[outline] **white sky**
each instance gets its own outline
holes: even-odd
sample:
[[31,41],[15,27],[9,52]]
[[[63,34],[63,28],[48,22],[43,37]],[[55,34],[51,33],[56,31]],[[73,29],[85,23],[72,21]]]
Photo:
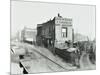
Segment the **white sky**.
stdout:
[[61,16],[65,18],[72,18],[73,20],[73,27],[75,31],[75,32],[80,33],[84,35],[89,36],[89,38],[94,39],[95,35],[95,6],[83,5],[75,5],[65,4],[49,3],[32,2],[30,2],[16,1],[12,1],[11,4],[11,35],[15,35],[17,31],[22,29],[24,26],[34,28],[36,28],[37,24],[45,22],[48,20],[49,20],[55,17],[55,15],[56,17],[59,12]]

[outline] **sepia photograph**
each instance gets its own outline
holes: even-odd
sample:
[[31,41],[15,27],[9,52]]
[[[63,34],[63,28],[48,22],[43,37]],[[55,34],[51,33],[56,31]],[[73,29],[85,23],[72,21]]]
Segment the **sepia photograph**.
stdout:
[[48,2],[31,1],[25,0],[27,1],[21,0],[11,0],[10,3],[10,18],[11,22],[10,29],[10,60],[10,71],[11,75],[26,74],[43,73],[60,72],[79,71],[92,70],[96,70],[96,6],[94,5],[77,4]]

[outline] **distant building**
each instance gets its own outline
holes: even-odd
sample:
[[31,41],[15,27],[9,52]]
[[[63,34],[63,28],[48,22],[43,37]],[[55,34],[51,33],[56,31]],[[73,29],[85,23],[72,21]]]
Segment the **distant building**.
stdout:
[[60,44],[64,44],[64,43],[69,41],[72,42],[73,41],[73,37],[72,34],[73,36],[72,31],[73,31],[72,26],[72,19],[70,18],[63,18],[62,15],[61,17],[59,13],[58,16],[53,18],[53,20],[50,20],[46,22],[41,24],[37,24],[37,39],[36,40],[38,45],[41,45],[47,47],[58,47],[62,45]]
[[24,42],[28,42],[33,43],[31,42],[36,42],[36,29],[33,29],[24,27],[24,28],[21,33],[21,40]]
[[79,42],[80,40],[80,42],[84,41],[88,41],[90,39],[88,37],[78,33],[75,33],[74,36],[74,42]]

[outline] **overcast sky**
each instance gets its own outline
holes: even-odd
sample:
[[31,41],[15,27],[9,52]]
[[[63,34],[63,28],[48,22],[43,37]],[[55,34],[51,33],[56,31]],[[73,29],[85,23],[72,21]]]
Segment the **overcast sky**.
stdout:
[[15,35],[17,31],[21,30],[21,28],[22,30],[24,26],[31,28],[34,28],[32,29],[36,28],[37,24],[39,24],[47,21],[48,20],[49,20],[55,17],[55,15],[56,17],[59,12],[61,16],[65,18],[72,18],[73,20],[73,27],[75,32],[80,33],[84,35],[89,36],[89,38],[94,39],[95,35],[95,6],[83,5],[75,5],[65,4],[49,3],[32,2],[30,2],[16,1],[12,1],[11,4],[11,35]]

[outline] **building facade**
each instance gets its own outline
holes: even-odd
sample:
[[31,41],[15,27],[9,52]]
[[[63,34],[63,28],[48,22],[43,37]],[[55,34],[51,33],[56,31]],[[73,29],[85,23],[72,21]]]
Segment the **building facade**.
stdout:
[[21,41],[26,42],[27,42],[31,43],[36,42],[36,32],[37,34],[36,29],[33,29],[24,27],[24,28],[21,33]]
[[64,44],[69,41],[72,42],[73,41],[73,37],[72,34],[73,36],[72,31],[73,33],[72,24],[72,19],[70,18],[64,18],[58,14],[58,16],[53,18],[53,19],[41,24],[38,24],[37,27],[37,43],[38,45],[42,45],[46,47],[59,47],[63,44]]

